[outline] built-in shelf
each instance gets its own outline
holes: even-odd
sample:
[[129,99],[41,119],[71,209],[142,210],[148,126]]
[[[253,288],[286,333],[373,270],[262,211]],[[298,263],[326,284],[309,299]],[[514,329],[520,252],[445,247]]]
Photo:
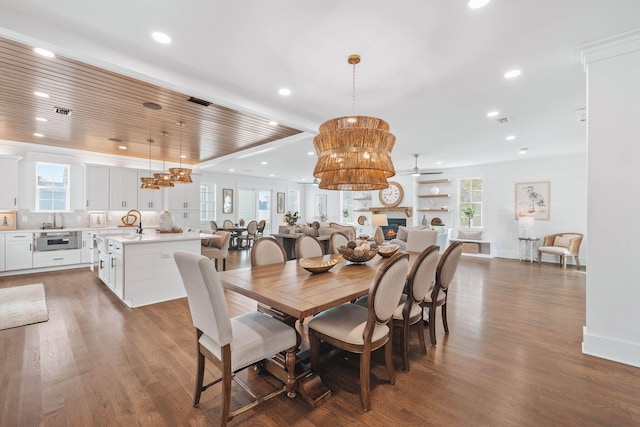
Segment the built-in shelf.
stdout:
[[438,194],[436,195],[419,195],[416,197],[421,198],[449,198],[452,196],[449,194]]
[[353,212],[371,212],[371,210],[369,209],[354,209]]
[[419,184],[430,184],[447,183],[451,183],[451,179],[441,179],[437,180],[434,180],[418,181]]
[[450,209],[446,209],[436,208],[434,209],[417,209],[418,212],[451,212],[451,210]]
[[382,206],[384,207],[372,207],[367,210],[373,213],[380,212],[389,212],[393,211],[398,212],[404,212],[407,217],[411,217],[412,211],[412,207],[386,207]]
[[373,199],[370,197],[366,197],[364,198],[353,198],[354,201],[369,201]]

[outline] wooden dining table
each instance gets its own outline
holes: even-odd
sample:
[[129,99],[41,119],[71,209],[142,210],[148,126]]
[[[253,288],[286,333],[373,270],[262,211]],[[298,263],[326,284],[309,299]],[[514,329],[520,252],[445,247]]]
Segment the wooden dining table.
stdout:
[[218,227],[217,229],[222,231],[226,231],[231,233],[231,238],[229,242],[229,249],[235,250],[239,249],[238,240],[237,238],[248,230],[246,226],[236,226],[231,227]]
[[[291,260],[286,262],[219,272],[219,277],[224,288],[243,295],[286,315],[282,320],[292,325],[297,321],[368,294],[370,285],[377,272],[386,260],[377,255],[373,259],[363,264],[355,264],[342,260],[327,272],[312,274],[299,265],[298,260]],[[301,369],[301,373],[296,375],[298,393],[309,403],[315,407],[328,398],[332,392],[322,382],[320,376],[310,372],[307,365]],[[274,365],[267,364],[267,369],[277,377],[286,379],[279,362]],[[329,261],[336,254],[315,258]]]

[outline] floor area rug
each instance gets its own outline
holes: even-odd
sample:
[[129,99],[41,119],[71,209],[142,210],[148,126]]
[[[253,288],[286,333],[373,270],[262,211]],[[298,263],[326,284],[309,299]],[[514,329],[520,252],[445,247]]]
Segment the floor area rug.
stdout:
[[0,330],[12,328],[35,323],[43,322],[48,320],[48,311],[43,283],[27,285],[0,289]]

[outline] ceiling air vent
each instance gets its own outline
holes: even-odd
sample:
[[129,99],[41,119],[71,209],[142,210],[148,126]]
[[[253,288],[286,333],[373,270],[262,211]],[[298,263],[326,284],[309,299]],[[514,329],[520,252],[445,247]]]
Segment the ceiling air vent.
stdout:
[[55,113],[67,116],[69,116],[72,114],[72,110],[67,108],[59,107],[54,107],[54,109]]
[[188,101],[194,103],[207,107],[211,105],[212,103],[208,101],[193,97],[189,97],[188,100]]
[[499,124],[505,124],[509,122],[511,120],[507,117],[501,117],[503,118],[498,118],[497,121]]

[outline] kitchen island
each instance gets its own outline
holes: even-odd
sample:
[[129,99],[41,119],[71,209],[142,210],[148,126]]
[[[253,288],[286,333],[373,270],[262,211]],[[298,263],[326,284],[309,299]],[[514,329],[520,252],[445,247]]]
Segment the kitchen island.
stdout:
[[129,307],[137,307],[187,296],[178,270],[173,257],[175,251],[188,251],[200,254],[201,239],[216,237],[209,234],[191,233],[159,233],[149,230],[141,235],[130,233],[121,235],[107,236],[108,254],[101,254],[99,265],[99,276],[106,285]]

